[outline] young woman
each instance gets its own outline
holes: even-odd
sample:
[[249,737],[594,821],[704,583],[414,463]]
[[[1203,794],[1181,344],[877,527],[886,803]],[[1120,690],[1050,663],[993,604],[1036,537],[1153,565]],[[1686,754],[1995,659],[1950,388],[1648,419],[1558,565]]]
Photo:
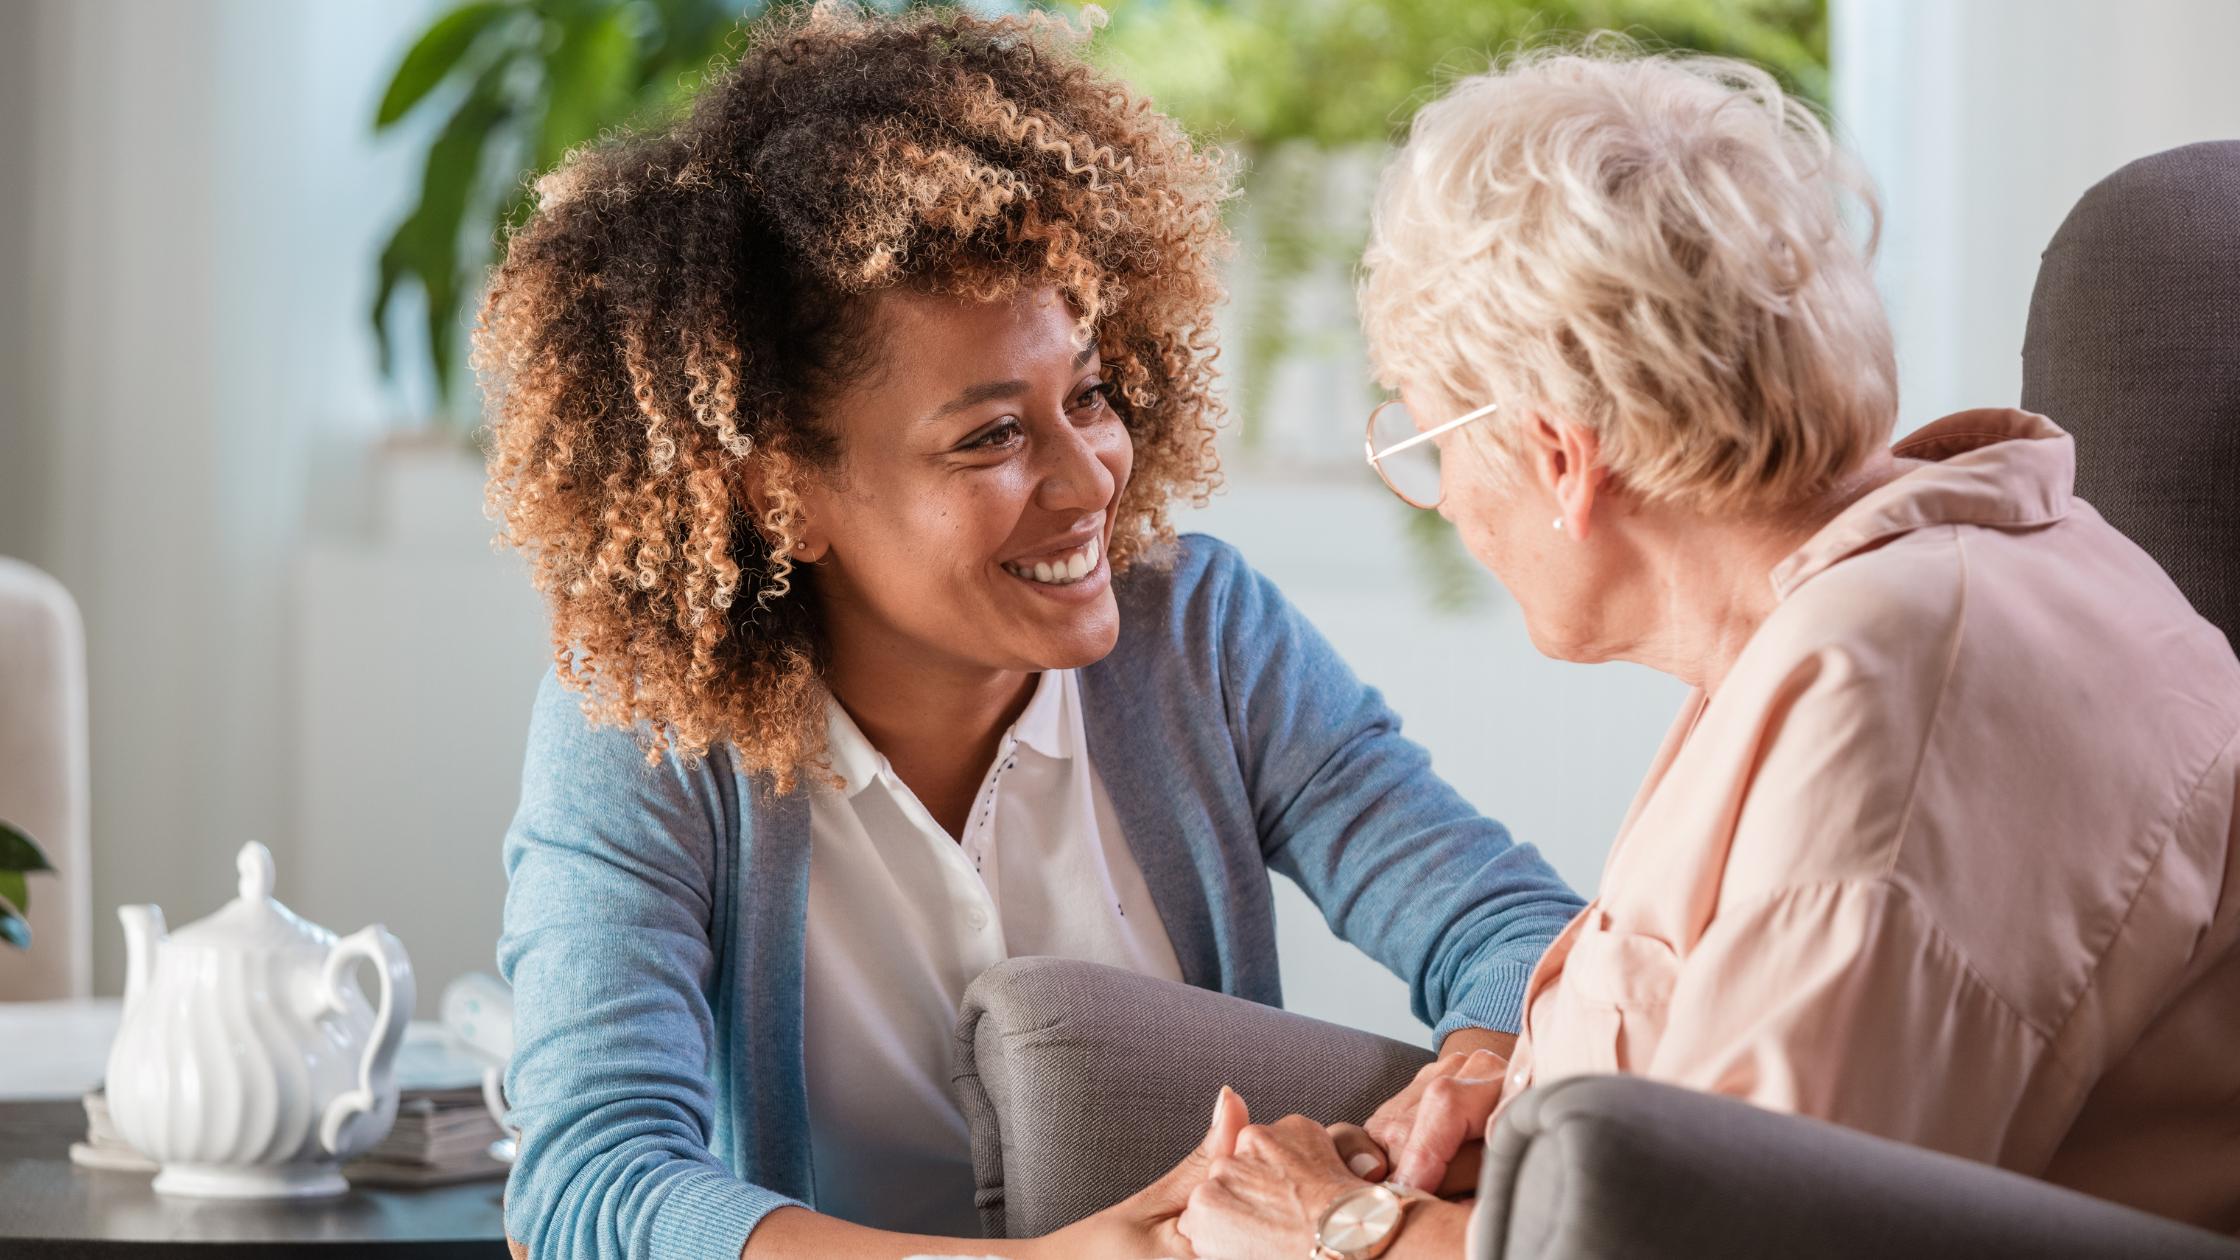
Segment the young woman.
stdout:
[[1224,173],[1170,122],[1075,60],[1054,25],[943,14],[871,21],[826,8],[772,25],[670,130],[591,146],[551,174],[491,283],[476,343],[495,421],[490,502],[552,607],[556,665],[533,714],[521,806],[504,848],[510,881],[500,962],[517,995],[517,1048],[506,1082],[523,1145],[506,1195],[509,1234],[541,1256],[901,1256],[925,1250],[1123,1256],[1175,1254],[1186,1174],[1051,1240],[955,1244],[976,1229],[965,1124],[948,1094],[950,1028],[962,990],[981,969],[1014,954],[1067,954],[1276,1003],[1280,999],[1267,870],[1296,879],[1340,932],[1402,975],[1447,1052],[1505,1047],[1532,964],[1580,903],[1538,858],[1443,785],[1388,711],[1265,581],[1216,541],[1173,536],[1166,505],[1213,488],[1213,310]]

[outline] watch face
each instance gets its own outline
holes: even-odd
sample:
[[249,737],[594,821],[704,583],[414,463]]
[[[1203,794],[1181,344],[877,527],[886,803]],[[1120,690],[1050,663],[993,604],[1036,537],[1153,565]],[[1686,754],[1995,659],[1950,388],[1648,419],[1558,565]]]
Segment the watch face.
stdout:
[[1349,1191],[1337,1199],[1324,1214],[1318,1233],[1318,1245],[1343,1257],[1367,1256],[1398,1227],[1404,1207],[1396,1193],[1380,1184]]

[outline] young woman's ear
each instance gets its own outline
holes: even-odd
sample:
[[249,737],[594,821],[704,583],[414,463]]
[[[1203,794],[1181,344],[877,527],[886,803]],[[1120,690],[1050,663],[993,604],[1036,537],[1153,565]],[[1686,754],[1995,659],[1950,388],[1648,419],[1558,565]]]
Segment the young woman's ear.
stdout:
[[1552,420],[1536,412],[1527,418],[1523,428],[1524,446],[1530,474],[1556,508],[1555,527],[1576,540],[1584,540],[1590,533],[1598,500],[1607,472],[1600,461],[1599,436],[1589,428]]
[[830,546],[808,497],[796,487],[785,487],[779,479],[781,474],[764,461],[755,460],[744,475],[746,493],[749,499],[756,527],[764,533],[767,542],[774,548],[782,545],[766,525],[773,507],[783,502],[790,506],[795,525],[793,540],[785,546],[794,563],[814,563],[822,559]]

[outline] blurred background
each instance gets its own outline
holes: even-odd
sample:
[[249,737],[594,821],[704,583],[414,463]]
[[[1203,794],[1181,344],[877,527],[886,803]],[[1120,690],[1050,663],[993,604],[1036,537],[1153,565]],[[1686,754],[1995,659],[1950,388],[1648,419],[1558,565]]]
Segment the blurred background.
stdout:
[[[529,173],[602,128],[657,113],[695,83],[748,9],[730,0],[0,0],[0,471],[0,552],[51,573],[77,601],[85,632],[86,748],[48,814],[91,819],[40,839],[59,872],[31,877],[33,950],[0,947],[0,999],[119,992],[124,962],[116,906],[157,901],[181,924],[232,896],[234,850],[255,838],[275,852],[282,901],[337,932],[384,921],[413,951],[423,1012],[456,974],[490,970],[503,892],[498,846],[515,798],[529,698],[550,657],[538,600],[481,515],[477,399],[463,349],[480,275]],[[1641,668],[1555,665],[1534,654],[1506,598],[1360,465],[1358,432],[1375,395],[1353,327],[1351,269],[1386,146],[1436,85],[1523,41],[1598,28],[1756,59],[1827,110],[1881,184],[1886,212],[1879,275],[1899,332],[1903,431],[1963,406],[2015,402],[2023,321],[2039,250],[2080,192],[2125,161],[2183,142],[2240,136],[2240,3],[2191,0],[1117,0],[1093,54],[1207,139],[1235,149],[1246,173],[1225,338],[1232,405],[1225,494],[1183,523],[1237,543],[1395,704],[1447,777],[1585,890],[1679,699],[1678,686]],[[1401,983],[1329,936],[1310,904],[1279,880],[1286,986],[1293,1009],[1420,1041]]]

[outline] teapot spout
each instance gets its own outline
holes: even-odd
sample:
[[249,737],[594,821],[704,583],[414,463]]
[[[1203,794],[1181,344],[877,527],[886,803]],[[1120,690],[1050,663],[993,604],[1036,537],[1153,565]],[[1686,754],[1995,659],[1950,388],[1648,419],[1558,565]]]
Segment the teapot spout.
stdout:
[[155,959],[156,947],[168,935],[161,908],[151,904],[121,906],[118,912],[125,934],[127,949],[127,964],[124,1006],[129,1011],[140,995],[148,990]]

